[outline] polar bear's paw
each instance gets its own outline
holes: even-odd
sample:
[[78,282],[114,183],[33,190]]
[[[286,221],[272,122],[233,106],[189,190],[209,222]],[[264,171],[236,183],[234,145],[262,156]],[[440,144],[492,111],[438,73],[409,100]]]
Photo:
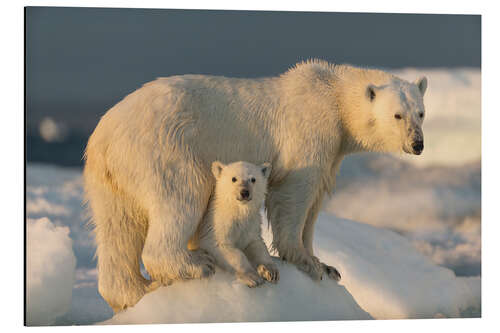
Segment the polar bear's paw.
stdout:
[[303,251],[288,251],[288,255],[283,255],[282,258],[284,260],[295,264],[298,269],[309,275],[312,279],[317,281],[321,280],[323,276],[324,270],[320,261],[315,257],[308,254]]
[[199,249],[195,251],[191,251],[191,261],[189,264],[188,276],[184,277],[187,279],[196,279],[207,278],[215,273],[215,261],[213,257],[209,253],[202,249]]
[[147,286],[140,284],[130,284],[125,288],[117,290],[118,289],[112,289],[113,295],[108,292],[112,290],[104,290],[103,291],[103,287],[99,286],[99,291],[101,295],[107,302],[114,312],[114,313],[118,313],[125,310],[130,307],[133,307],[147,292]]
[[269,264],[264,264],[258,265],[257,270],[258,274],[263,278],[268,281],[273,283],[277,283],[279,279],[279,271],[275,265],[271,263]]
[[239,281],[251,288],[253,288],[261,285],[266,281],[256,272],[247,272],[245,273],[238,273],[237,276]]
[[338,281],[340,281],[341,277],[340,273],[338,271],[335,267],[327,265],[323,263],[321,263],[321,264],[326,275],[331,279]]
[[177,280],[183,280],[207,278],[215,273],[215,266],[214,259],[205,251],[200,249],[193,251],[179,251],[160,259],[156,256],[144,253],[142,257],[144,265],[152,280],[160,282],[163,285],[168,285]]
[[[338,271],[335,267],[327,265],[327,264],[320,262],[320,260],[316,257],[314,256],[312,257],[315,262],[315,263],[319,265],[323,271],[323,273],[331,279],[338,281],[340,281],[341,277],[340,273]],[[323,277],[322,275],[321,280]]]
[[302,258],[302,260],[297,263],[297,267],[301,270],[308,274],[314,280],[321,280],[323,276],[323,269],[320,262],[318,261],[316,257],[311,256],[307,256],[307,257]]
[[[165,284],[161,283],[163,282],[157,281],[151,281],[146,287],[146,293],[149,293],[154,291]],[[171,281],[169,281],[167,285],[170,285],[171,283]]]

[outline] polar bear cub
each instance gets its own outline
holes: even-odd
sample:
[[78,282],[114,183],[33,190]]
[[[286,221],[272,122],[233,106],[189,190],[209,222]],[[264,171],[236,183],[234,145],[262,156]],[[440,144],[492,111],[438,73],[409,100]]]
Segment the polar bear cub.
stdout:
[[279,280],[279,271],[273,262],[261,235],[261,223],[260,208],[265,198],[267,187],[267,180],[271,170],[271,166],[268,162],[259,166],[245,162],[237,162],[225,165],[218,161],[212,163],[212,172],[216,179],[214,192],[203,220],[198,229],[193,243],[213,256],[217,265],[227,271],[236,274],[238,280],[250,287],[255,287],[263,284],[265,280],[275,283]]

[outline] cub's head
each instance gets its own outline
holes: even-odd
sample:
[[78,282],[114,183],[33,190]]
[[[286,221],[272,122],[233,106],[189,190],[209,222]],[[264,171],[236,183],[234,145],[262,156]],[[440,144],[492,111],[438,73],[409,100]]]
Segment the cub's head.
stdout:
[[355,119],[351,119],[352,126],[351,131],[362,150],[385,152],[404,152],[411,154],[420,155],[424,148],[424,139],[422,127],[425,116],[423,97],[427,88],[427,80],[424,76],[413,83],[391,76],[387,75],[388,79],[369,81],[361,87],[360,108],[355,115]]
[[212,163],[211,169],[216,181],[216,188],[215,192],[218,200],[229,201],[244,205],[252,203],[260,206],[264,200],[267,188],[267,181],[271,170],[271,166],[268,162],[261,165],[256,165],[246,162],[236,162],[226,165],[218,161]]

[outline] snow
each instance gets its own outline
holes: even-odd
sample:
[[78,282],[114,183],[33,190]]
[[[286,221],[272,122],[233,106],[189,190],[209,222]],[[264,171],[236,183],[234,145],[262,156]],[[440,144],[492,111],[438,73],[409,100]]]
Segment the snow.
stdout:
[[47,217],[57,226],[68,226],[70,231],[70,236],[73,241],[73,249],[77,259],[78,267],[95,268],[95,262],[93,258],[95,250],[95,245],[92,239],[84,210],[82,201],[83,195],[81,172],[80,168],[64,168],[47,165],[34,165],[28,164],[26,175],[26,212],[29,218],[38,218]]
[[[72,240],[72,247],[76,260],[76,270],[74,274],[74,283],[72,287],[72,296],[70,306],[64,313],[54,313],[52,317],[57,317],[54,324],[59,325],[90,324],[112,317],[113,312],[97,292],[97,282],[96,261],[94,260],[95,246],[82,205],[83,191],[82,187],[81,170],[77,168],[63,168],[54,166],[37,164],[28,164],[26,172],[26,210],[28,219],[35,219],[40,222],[42,218],[48,218],[53,225],[69,230],[69,236]],[[28,237],[27,242],[29,247],[30,240]]]
[[457,166],[438,166],[418,167],[389,155],[370,154],[349,155],[342,164],[334,195],[326,200],[323,209],[340,217],[394,230],[404,235],[422,252],[433,258],[434,262],[453,269],[457,274],[471,276],[481,274],[481,167],[479,161]]
[[[42,165],[27,165],[28,203],[43,199],[47,203],[36,209],[28,209],[28,216],[48,215],[54,225],[68,226],[74,239],[73,248],[78,261],[71,305],[65,315],[57,317],[56,324],[123,323],[251,321],[361,319],[370,316],[376,319],[399,318],[421,318],[471,316],[479,316],[481,311],[480,277],[458,277],[449,269],[435,265],[436,253],[426,256],[425,250],[418,252],[411,237],[404,237],[392,231],[336,217],[324,211],[320,214],[315,235],[315,251],[322,260],[337,267],[343,276],[339,286],[333,281],[313,282],[302,273],[284,263],[280,263],[281,279],[279,283],[252,290],[238,284],[231,276],[220,272],[211,280],[179,282],[171,286],[162,288],[146,296],[134,307],[110,319],[114,314],[97,292],[95,263],[92,259],[95,246],[85,222],[81,204],[81,171]],[[381,176],[380,183],[387,182],[387,200],[402,195],[381,170],[366,168],[365,163],[379,165],[392,164],[403,173],[410,168],[405,162],[383,157],[354,161],[359,170],[350,180],[349,172],[345,173],[347,185],[340,181],[339,192],[334,197],[344,198],[344,207],[336,207],[341,211],[363,211],[362,205],[349,208],[349,198],[370,209],[370,200],[365,200],[356,187],[350,195],[344,194],[348,185],[359,180],[368,188],[382,185],[370,182]],[[451,174],[446,167],[441,171],[449,174],[451,179],[456,177],[454,191],[473,188],[481,178],[473,177],[469,179],[462,174]],[[462,242],[463,248],[458,247],[446,250],[459,261],[463,260],[463,253],[476,246],[477,235],[472,233],[471,242]],[[436,216],[443,215],[454,201],[456,206],[464,206],[460,196],[450,195],[448,205],[439,204],[432,208]],[[392,214],[391,221],[401,221],[402,226],[415,212],[405,214],[397,208]],[[439,245],[440,234],[422,235],[422,243]],[[430,183],[425,186],[425,177],[417,173],[415,182],[405,187],[414,188],[419,178],[423,177],[421,188],[433,188],[442,184]],[[408,222],[408,230],[419,230],[418,219],[426,220],[426,215],[418,215],[417,220]],[[391,227],[391,222],[384,223],[383,215],[376,215],[380,224]],[[422,229],[439,222],[429,220],[421,225]],[[461,225],[465,234],[476,227]],[[270,234],[266,225],[264,236],[269,243]],[[390,211],[388,201],[375,202],[384,206]],[[457,218],[468,211],[451,212]],[[192,312],[194,301],[200,302],[196,312]],[[468,224],[478,227],[479,221],[469,220]],[[472,211],[480,207],[480,201],[476,200]],[[401,184],[402,180],[396,176],[393,184]],[[418,192],[423,200],[430,193]],[[392,202],[396,208],[406,201]],[[474,174],[472,166],[467,172]],[[386,175],[395,174],[390,169]],[[65,207],[64,211],[53,207]],[[444,207],[442,212],[435,207]]]
[[57,317],[66,313],[70,307],[76,262],[72,247],[72,242],[69,236],[69,227],[57,227],[47,218],[36,219],[27,219],[27,269],[26,274],[27,324],[31,326],[37,326],[54,324]]
[[[407,155],[359,154],[347,157],[342,164],[334,196],[325,200],[315,235],[315,250],[322,260],[338,268],[342,275],[340,284],[330,281],[313,282],[286,263],[280,263],[281,277],[279,284],[251,290],[238,284],[230,276],[219,271],[211,280],[179,282],[146,295],[135,307],[113,317],[113,312],[98,293],[94,242],[82,206],[82,188],[81,169],[35,164],[27,164],[26,184],[28,287],[28,324],[78,325],[104,322],[108,323],[299,320],[373,318],[377,319],[392,318],[476,317],[481,315],[481,100],[481,72],[473,69],[407,69],[396,71],[398,75],[411,79],[424,75],[429,78],[429,87],[426,95],[425,148],[423,155],[416,157]],[[59,249],[56,256],[39,257],[45,250],[30,251],[37,246],[42,249]],[[76,269],[70,259],[70,253],[76,257]],[[57,281],[57,290],[53,289],[50,281]],[[265,237],[269,241],[269,230],[265,229]]]
[[276,285],[268,283],[261,287],[252,289],[236,281],[232,275],[219,271],[210,279],[183,282],[179,282],[167,287],[163,287],[156,291],[145,296],[136,306],[116,315],[103,324],[186,323],[215,322],[241,322],[329,320],[371,319],[370,315],[362,310],[346,289],[331,280],[325,280],[320,283],[315,283],[308,277],[289,264],[283,262],[276,258],[275,260],[280,270],[280,281]]
[[441,317],[459,317],[466,312],[478,312],[480,308],[480,278],[457,278],[451,270],[434,264],[430,259],[417,251],[407,239],[391,231],[348,220],[336,218],[326,213],[321,213],[317,221],[315,237],[315,252],[321,260],[336,267],[342,275],[341,285],[345,286],[360,306],[376,319],[428,318]]
[[[426,318],[459,317],[465,314],[479,314],[481,305],[480,278],[457,278],[451,270],[436,265],[428,258],[418,252],[409,241],[394,232],[335,217],[322,212],[318,218],[314,252],[324,261],[335,266],[342,274],[340,285],[328,278],[316,283],[289,264],[276,260],[279,265],[281,279],[277,285],[267,284],[261,288],[251,289],[239,283],[229,274],[220,272],[210,279],[177,283],[146,295],[136,306],[118,314],[103,324],[126,324],[171,323],[279,321],[367,319],[371,317],[379,319]],[[272,236],[270,230],[265,227],[264,238],[269,246]]]

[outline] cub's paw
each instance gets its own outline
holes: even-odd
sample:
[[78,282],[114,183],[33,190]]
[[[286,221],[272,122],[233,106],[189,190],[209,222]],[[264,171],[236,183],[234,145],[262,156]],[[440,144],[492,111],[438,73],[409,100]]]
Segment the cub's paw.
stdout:
[[245,273],[241,273],[237,274],[238,280],[249,287],[252,288],[262,285],[265,282],[264,279],[255,272],[249,272]]
[[258,274],[263,278],[268,281],[273,283],[277,283],[279,279],[279,271],[275,265],[271,263],[272,264],[262,264],[258,265],[257,270]]

